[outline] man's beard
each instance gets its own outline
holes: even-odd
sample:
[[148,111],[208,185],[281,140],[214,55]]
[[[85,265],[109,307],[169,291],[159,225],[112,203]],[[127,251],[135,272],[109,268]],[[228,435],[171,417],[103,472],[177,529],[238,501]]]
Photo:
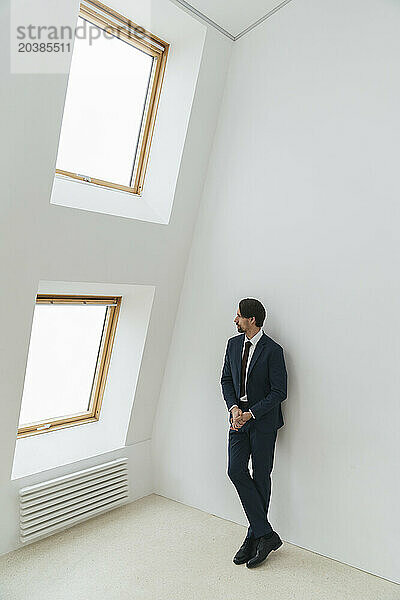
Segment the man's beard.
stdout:
[[237,328],[239,333],[243,333],[245,331],[239,326],[241,325],[237,325]]

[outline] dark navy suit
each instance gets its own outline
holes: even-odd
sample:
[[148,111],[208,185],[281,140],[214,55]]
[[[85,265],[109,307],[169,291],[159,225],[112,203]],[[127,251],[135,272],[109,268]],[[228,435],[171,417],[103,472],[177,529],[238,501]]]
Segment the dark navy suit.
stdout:
[[[281,407],[281,402],[287,397],[287,375],[282,347],[264,333],[255,347],[248,369],[246,387],[248,406],[254,416],[237,430],[229,429],[228,456],[228,475],[235,486],[249,522],[248,535],[259,537],[273,531],[267,517],[271,490],[271,481],[270,476],[273,466],[274,453],[277,431],[284,424]],[[242,354],[245,335],[241,334],[228,340],[221,380],[223,394],[228,410],[234,405],[240,405],[240,385]],[[248,466],[250,455],[252,459],[253,478],[250,475]],[[230,423],[232,418],[229,414]]]

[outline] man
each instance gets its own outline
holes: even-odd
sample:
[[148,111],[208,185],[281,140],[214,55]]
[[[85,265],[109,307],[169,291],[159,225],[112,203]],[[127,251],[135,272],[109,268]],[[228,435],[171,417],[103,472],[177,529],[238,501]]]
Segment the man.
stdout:
[[[228,447],[228,475],[237,491],[249,523],[247,537],[233,559],[234,564],[245,564],[249,568],[256,567],[264,561],[272,550],[277,550],[282,544],[280,537],[272,528],[267,518],[271,489],[271,475],[277,431],[284,424],[282,415],[281,402],[287,397],[287,375],[282,347],[265,334],[262,329],[266,314],[264,306],[258,300],[246,298],[240,301],[236,317],[234,321],[240,334],[229,339],[227,346],[221,379],[222,391],[228,409],[230,425]],[[248,466],[250,455],[252,459],[252,478],[249,473]]]

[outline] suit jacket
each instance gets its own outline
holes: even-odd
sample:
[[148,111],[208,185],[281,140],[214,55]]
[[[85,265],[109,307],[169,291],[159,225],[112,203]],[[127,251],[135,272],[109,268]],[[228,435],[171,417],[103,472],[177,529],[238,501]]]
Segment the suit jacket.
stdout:
[[[272,431],[282,427],[284,423],[281,408],[281,402],[287,398],[287,375],[282,347],[264,333],[256,346],[249,365],[247,376],[246,390],[249,407],[254,414],[256,426],[264,431]],[[245,334],[241,334],[228,339],[221,379],[222,392],[229,412],[233,405],[239,404],[240,394],[240,382],[242,354]],[[251,421],[242,426],[246,427]]]

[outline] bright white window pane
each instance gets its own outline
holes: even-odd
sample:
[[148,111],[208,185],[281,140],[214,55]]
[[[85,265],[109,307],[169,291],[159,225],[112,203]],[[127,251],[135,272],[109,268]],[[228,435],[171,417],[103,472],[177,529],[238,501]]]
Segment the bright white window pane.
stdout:
[[34,313],[20,418],[20,426],[39,421],[47,421],[51,419],[88,411],[90,396],[106,311],[106,306],[58,305],[36,305]]
[[[152,57],[109,34],[106,39],[102,30],[86,22],[86,31],[93,27],[100,32],[100,37],[89,43],[89,39],[75,39],[57,159],[57,169],[71,172],[128,186],[130,185],[135,154],[153,61]],[[83,26],[83,20],[78,18],[78,27]]]

